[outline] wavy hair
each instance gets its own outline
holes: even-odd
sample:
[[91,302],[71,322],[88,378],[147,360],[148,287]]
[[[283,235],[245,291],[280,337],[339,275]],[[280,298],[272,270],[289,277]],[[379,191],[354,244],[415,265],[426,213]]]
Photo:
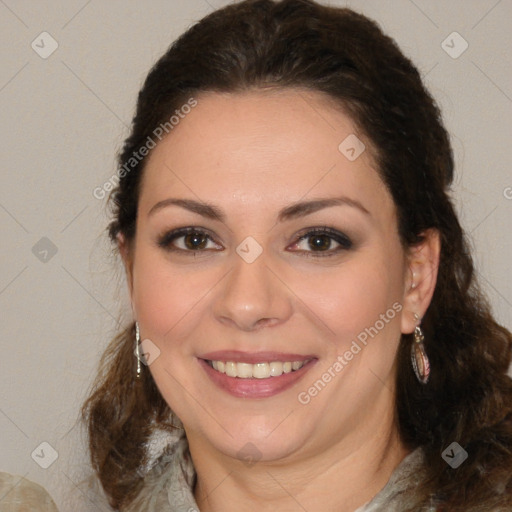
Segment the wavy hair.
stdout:
[[[405,249],[422,241],[422,233],[432,227],[440,232],[441,252],[438,278],[432,302],[423,320],[426,347],[432,370],[428,385],[417,382],[410,364],[411,335],[402,335],[398,354],[396,409],[400,436],[408,448],[424,447],[426,478],[414,492],[415,511],[434,501],[445,511],[512,509],[512,380],[507,374],[512,355],[512,335],[495,321],[476,282],[469,247],[449,196],[454,170],[451,146],[438,107],[423,84],[418,70],[376,23],[349,9],[324,6],[309,0],[247,0],[217,10],[196,23],[177,40],[152,68],[139,94],[131,131],[119,155],[120,168],[127,165],[156,129],[191,98],[206,92],[235,93],[264,87],[301,88],[326,94],[342,108],[372,143],[379,174],[392,195],[397,210],[400,238]],[[95,386],[81,411],[88,427],[92,465],[114,509],[123,511],[135,498],[144,485],[139,469],[145,458],[144,446],[155,424],[168,429],[169,410],[148,371],[135,381],[134,330],[133,323],[117,336],[106,351]],[[147,156],[124,173],[110,198],[113,218],[107,230],[114,245],[121,233],[129,243],[134,238],[140,182]],[[456,471],[445,463],[440,453],[456,440],[470,456]]]

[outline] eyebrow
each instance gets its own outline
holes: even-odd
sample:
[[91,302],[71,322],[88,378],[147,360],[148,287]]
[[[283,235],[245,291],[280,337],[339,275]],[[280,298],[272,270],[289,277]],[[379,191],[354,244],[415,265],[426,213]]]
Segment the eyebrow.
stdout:
[[149,216],[166,207],[173,205],[180,207],[207,218],[224,222],[225,218],[224,214],[216,207],[203,202],[187,199],[182,199],[168,198],[157,203],[149,210],[148,215]]
[[358,201],[347,197],[337,197],[333,198],[321,199],[299,202],[291,205],[281,210],[278,216],[278,221],[282,222],[283,221],[306,216],[322,209],[335,206],[349,206],[357,209],[366,215],[371,216],[370,212]]
[[[349,206],[357,209],[366,215],[371,216],[370,212],[358,201],[347,197],[337,197],[335,198],[329,198],[298,202],[282,209],[278,215],[278,221],[281,222],[306,216],[325,208],[336,206]],[[203,202],[187,199],[168,198],[157,203],[149,210],[148,215],[149,217],[158,211],[169,206],[177,206],[198,214],[209,219],[225,222],[225,216],[220,209],[214,206]]]

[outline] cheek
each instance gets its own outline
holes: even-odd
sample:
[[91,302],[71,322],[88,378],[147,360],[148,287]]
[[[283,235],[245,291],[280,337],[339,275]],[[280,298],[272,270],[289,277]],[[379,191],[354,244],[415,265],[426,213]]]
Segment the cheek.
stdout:
[[141,246],[138,251],[134,267],[133,298],[134,308],[139,322],[145,331],[144,336],[159,339],[174,326],[190,307],[190,303],[193,299],[195,286],[189,278],[185,284],[183,276],[173,270],[163,257],[155,250]]
[[134,308],[138,321],[145,330],[150,330],[150,332],[144,332],[144,336],[147,337],[162,331],[171,320],[173,319],[169,318],[170,311],[174,311],[175,299],[170,291],[174,288],[170,286],[170,281],[168,273],[162,264],[148,252],[141,249],[137,254],[136,262],[134,266],[133,283],[133,300]]
[[358,257],[332,271],[300,279],[296,289],[297,294],[310,309],[326,326],[335,340],[338,351],[346,349],[357,336],[376,325],[380,335],[397,338],[400,331],[399,316],[396,309],[401,309],[402,261],[399,254],[388,258],[380,258],[369,254],[364,257]]
[[[178,340],[186,337],[187,333],[196,328],[204,314],[204,309],[208,301],[209,292],[223,275],[218,268],[190,266],[191,267],[172,265],[163,254],[153,248],[141,246],[134,265],[133,286],[133,303],[137,318],[141,326],[141,333],[145,338],[149,338],[156,342],[161,348],[179,345]],[[172,339],[173,343],[169,344]]]

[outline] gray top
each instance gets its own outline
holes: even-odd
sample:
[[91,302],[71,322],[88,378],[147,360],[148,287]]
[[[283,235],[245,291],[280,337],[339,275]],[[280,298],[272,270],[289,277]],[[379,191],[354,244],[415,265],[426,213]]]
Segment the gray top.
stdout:
[[[153,440],[152,445],[148,447],[149,451],[160,455],[145,468],[146,475],[144,489],[130,506],[127,512],[199,512],[199,508],[194,498],[193,491],[196,476],[190,455],[186,438],[182,435],[169,444],[169,437],[162,454],[162,440]],[[407,492],[414,488],[422,478],[423,456],[423,451],[419,448],[407,455],[395,470],[387,484],[371,501],[359,508],[355,512],[402,512],[412,507],[418,512],[435,512],[436,508],[432,506],[421,510],[415,507],[412,500],[414,493]]]

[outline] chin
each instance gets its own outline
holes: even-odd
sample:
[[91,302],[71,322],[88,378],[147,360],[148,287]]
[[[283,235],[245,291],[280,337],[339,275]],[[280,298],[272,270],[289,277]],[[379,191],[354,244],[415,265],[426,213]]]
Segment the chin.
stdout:
[[268,417],[261,417],[259,421],[245,417],[230,423],[228,433],[219,427],[212,431],[210,425],[208,429],[209,435],[202,434],[208,439],[208,443],[216,450],[226,455],[249,463],[278,461],[292,455],[303,447],[309,436],[304,430],[297,427],[293,428],[287,423],[280,428],[279,424],[283,418],[281,418],[275,422],[271,422]]

